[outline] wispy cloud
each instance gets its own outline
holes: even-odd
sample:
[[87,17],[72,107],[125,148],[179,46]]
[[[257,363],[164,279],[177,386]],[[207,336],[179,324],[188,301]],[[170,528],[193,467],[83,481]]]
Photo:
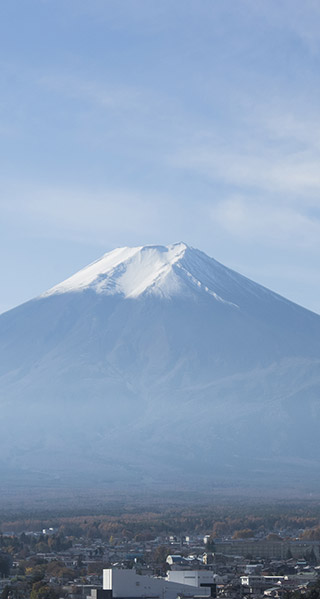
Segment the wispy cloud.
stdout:
[[298,38],[305,46],[311,54],[317,54],[320,50],[320,7],[317,0],[306,0],[302,3],[298,0],[283,0],[280,2],[273,0],[266,2],[262,0],[245,0],[244,4],[251,13],[263,19],[265,23],[274,28],[282,29],[288,35],[289,32]]
[[105,84],[92,78],[76,76],[73,72],[58,72],[60,73],[40,74],[36,77],[38,85],[49,90],[74,100],[80,100],[106,108],[122,109],[129,106],[133,110],[141,105],[141,91],[137,88],[132,87],[132,86]]
[[151,241],[159,236],[159,229],[163,231],[167,225],[168,236],[172,233],[168,219],[168,215],[174,211],[171,199],[164,196],[117,189],[107,189],[100,191],[94,191],[64,187],[50,186],[40,186],[36,184],[22,185],[8,184],[0,189],[2,208],[2,216],[8,220],[15,219],[18,210],[21,218],[39,232],[46,231],[46,235],[63,236],[106,246],[106,239],[111,243],[119,244],[120,239],[124,245],[135,239]]
[[268,150],[260,156],[252,153],[238,152],[222,148],[203,148],[195,147],[188,151],[183,151],[175,158],[174,163],[184,168],[194,169],[214,180],[221,181],[233,186],[281,193],[288,192],[294,195],[307,194],[308,198],[312,194],[320,194],[320,173],[318,160],[313,156],[305,152],[284,156],[276,152],[268,154]]
[[313,218],[293,207],[272,201],[268,202],[245,197],[233,197],[217,203],[211,210],[212,223],[221,227],[232,236],[244,239],[248,238],[268,244],[275,244],[279,246],[286,246],[290,244],[302,248],[313,248],[318,246],[320,237],[320,219]]

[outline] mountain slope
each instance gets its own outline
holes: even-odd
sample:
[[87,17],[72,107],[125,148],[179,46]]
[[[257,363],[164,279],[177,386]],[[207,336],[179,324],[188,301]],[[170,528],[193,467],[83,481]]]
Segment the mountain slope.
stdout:
[[200,252],[181,243],[166,247],[152,246],[117,249],[37,298],[0,316],[0,379],[2,468],[59,481],[119,484],[189,484],[197,478],[202,485],[218,481],[245,484],[252,478],[280,484],[295,484],[302,463],[305,480],[311,480],[320,463],[320,444],[317,440],[320,380],[320,317],[239,275]]

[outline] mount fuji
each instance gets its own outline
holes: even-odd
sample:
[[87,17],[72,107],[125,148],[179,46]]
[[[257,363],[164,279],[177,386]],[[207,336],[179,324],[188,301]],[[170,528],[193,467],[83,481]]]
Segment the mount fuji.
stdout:
[[299,484],[312,487],[320,465],[320,317],[229,269],[196,249],[178,243],[167,246],[151,246],[116,249],[36,298],[0,316],[0,475],[4,481],[26,487],[36,481],[51,485],[126,487],[133,489],[211,487],[215,485],[295,487]]

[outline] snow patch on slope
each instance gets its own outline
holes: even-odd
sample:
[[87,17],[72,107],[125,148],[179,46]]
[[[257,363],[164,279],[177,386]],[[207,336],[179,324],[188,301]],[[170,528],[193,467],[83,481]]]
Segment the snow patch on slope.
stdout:
[[194,286],[198,288],[200,290],[204,291],[213,297],[214,297],[215,300],[220,302],[234,307],[239,308],[239,306],[233,302],[228,301],[224,299],[214,291],[213,292],[210,288],[195,277],[186,269],[180,264],[177,264],[177,267],[181,269],[186,275]]

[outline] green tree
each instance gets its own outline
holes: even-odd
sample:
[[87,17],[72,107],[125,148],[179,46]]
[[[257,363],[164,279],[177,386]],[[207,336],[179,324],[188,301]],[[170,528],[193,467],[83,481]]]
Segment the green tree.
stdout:
[[10,572],[10,568],[12,563],[12,559],[10,555],[7,553],[0,553],[0,576],[3,578],[8,576]]
[[3,589],[2,593],[1,594],[1,599],[8,599],[8,597],[10,592],[10,588],[7,584]]
[[58,599],[58,595],[54,590],[53,588],[47,585],[43,585],[41,582],[37,582],[33,584],[30,599]]
[[156,548],[153,555],[155,563],[158,564],[163,564],[166,560],[166,559],[169,554],[170,553],[168,548],[165,546],[160,546]]

